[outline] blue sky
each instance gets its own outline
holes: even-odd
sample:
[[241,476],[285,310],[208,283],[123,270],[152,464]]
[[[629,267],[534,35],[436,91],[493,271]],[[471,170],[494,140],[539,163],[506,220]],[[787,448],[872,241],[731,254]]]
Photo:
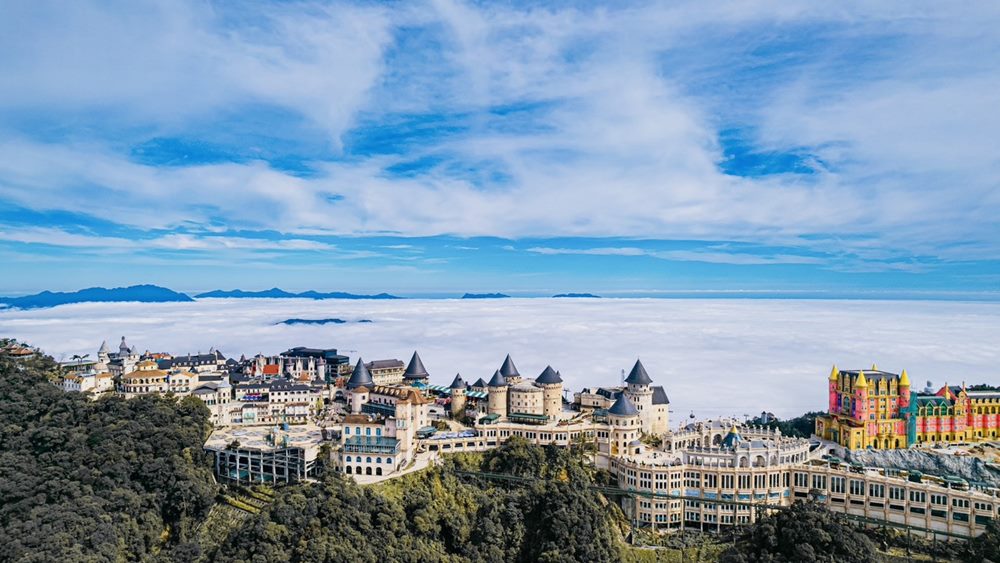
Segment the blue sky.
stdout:
[[988,2],[955,6],[916,2],[823,3],[784,1],[641,3],[468,3],[443,0],[413,3],[279,2],[249,6],[231,2],[29,2],[5,6],[0,33],[0,293],[158,282],[186,292],[221,287],[388,291],[405,295],[495,291],[541,295],[572,290],[625,295],[707,291],[825,295],[995,297],[1000,291],[1000,35],[1000,8]]

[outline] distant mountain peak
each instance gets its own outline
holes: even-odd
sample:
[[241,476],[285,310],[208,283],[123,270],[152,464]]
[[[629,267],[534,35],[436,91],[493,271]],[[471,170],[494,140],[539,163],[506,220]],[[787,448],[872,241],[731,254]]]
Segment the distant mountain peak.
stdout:
[[462,299],[489,299],[506,298],[510,298],[510,296],[502,293],[465,293],[462,297]]
[[18,297],[0,298],[0,302],[13,308],[28,309],[53,307],[66,304],[92,302],[134,302],[151,303],[174,302],[189,302],[194,300],[184,293],[176,292],[167,288],[149,284],[113,288],[95,287],[87,288],[72,292],[53,292],[48,290],[32,295]]

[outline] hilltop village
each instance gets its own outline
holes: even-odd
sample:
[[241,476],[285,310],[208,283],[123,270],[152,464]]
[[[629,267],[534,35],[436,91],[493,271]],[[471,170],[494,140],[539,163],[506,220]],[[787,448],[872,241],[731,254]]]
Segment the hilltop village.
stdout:
[[1000,390],[949,386],[912,391],[907,371],[896,374],[877,369],[832,370],[828,378],[829,412],[817,419],[813,438],[783,436],[778,430],[729,419],[671,421],[671,403],[664,389],[637,359],[621,384],[568,392],[560,372],[549,365],[534,377],[523,375],[508,354],[490,376],[468,383],[460,374],[446,379],[449,385],[435,385],[417,351],[405,362],[397,359],[353,360],[334,349],[294,348],[273,356],[226,358],[219,350],[181,356],[139,351],[122,337],[115,351],[103,342],[94,358],[77,356],[65,363],[64,390],[97,396],[115,394],[128,398],[154,393],[197,397],[208,407],[215,430],[203,447],[213,456],[216,479],[241,484],[283,484],[311,480],[321,462],[365,485],[429,467],[449,453],[492,450],[516,435],[538,445],[587,446],[597,467],[607,470],[635,500],[628,508],[637,524],[654,530],[711,529],[754,522],[767,506],[787,506],[796,500],[811,499],[864,522],[894,525],[937,537],[968,538],[979,535],[1000,512],[1000,489],[952,476],[869,467],[842,460],[849,451],[912,448],[975,443],[1000,448]]

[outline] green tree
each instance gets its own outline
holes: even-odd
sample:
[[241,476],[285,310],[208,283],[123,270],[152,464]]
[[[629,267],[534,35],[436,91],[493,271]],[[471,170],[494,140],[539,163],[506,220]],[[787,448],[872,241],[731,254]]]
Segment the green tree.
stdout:
[[842,517],[829,511],[823,506],[810,502],[797,502],[790,509],[777,511],[757,521],[738,539],[735,545],[722,554],[721,563],[807,563],[820,562],[853,563],[868,563],[880,560],[874,545],[866,536],[852,528]]
[[967,555],[962,559],[969,563],[1000,563],[1000,521],[993,519],[989,523],[984,533],[969,542]]

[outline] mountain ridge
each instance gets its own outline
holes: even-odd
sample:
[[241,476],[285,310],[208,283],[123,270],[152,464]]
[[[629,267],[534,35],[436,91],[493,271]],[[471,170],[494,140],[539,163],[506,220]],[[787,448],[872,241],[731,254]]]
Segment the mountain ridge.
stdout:
[[141,284],[132,286],[110,288],[98,287],[92,287],[70,292],[54,292],[46,290],[35,294],[18,297],[0,297],[0,303],[12,308],[23,309],[49,308],[67,304],[95,302],[138,302],[145,303],[188,302],[195,301],[189,295],[151,284]]

